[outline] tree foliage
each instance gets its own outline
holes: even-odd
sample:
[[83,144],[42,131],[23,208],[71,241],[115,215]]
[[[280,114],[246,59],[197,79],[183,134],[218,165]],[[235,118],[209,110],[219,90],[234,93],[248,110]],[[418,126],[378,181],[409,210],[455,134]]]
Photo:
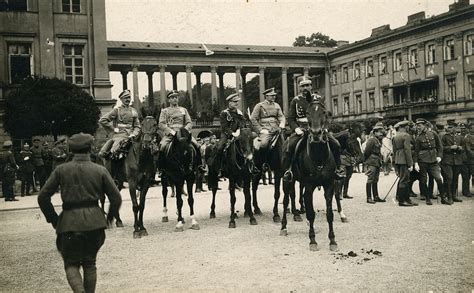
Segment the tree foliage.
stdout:
[[321,33],[322,32],[316,32],[318,33],[314,33],[307,37],[303,35],[296,37],[293,46],[298,47],[330,47],[332,48],[337,46],[337,41],[326,35]]
[[36,135],[52,135],[56,137],[59,135],[71,135],[75,133],[81,132],[93,134],[97,130],[100,111],[93,97],[79,87],[66,81],[55,78],[52,79],[44,77],[31,77],[23,80],[18,89],[12,91],[8,96],[6,100],[5,128],[14,138],[30,138]]

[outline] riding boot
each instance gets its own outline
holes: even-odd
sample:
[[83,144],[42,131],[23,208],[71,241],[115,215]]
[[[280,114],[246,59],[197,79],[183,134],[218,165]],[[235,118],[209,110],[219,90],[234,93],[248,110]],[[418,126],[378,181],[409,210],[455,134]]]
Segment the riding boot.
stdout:
[[428,205],[432,205],[431,198],[430,200],[430,195],[431,194],[427,193],[426,198],[426,204]]
[[378,192],[378,182],[374,182],[373,184],[372,182],[372,191],[375,203],[376,202],[385,202],[385,200],[380,198]]
[[293,159],[291,154],[289,152],[285,152],[283,161],[282,165],[282,169],[285,170],[286,170],[283,176],[283,180],[286,182],[288,182],[292,181],[293,177],[292,170],[291,169]]
[[450,201],[449,200],[449,195],[446,193],[441,193],[440,198],[441,196],[441,203],[447,205],[451,205]]
[[367,199],[367,203],[371,204],[375,204],[375,202],[372,198],[372,193],[371,195],[372,188],[371,190],[372,186],[372,183],[366,183],[366,191]]

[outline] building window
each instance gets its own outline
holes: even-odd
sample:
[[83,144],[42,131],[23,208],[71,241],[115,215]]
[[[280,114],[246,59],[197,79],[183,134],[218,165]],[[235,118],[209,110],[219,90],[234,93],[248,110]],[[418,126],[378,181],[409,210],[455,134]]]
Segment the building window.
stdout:
[[371,59],[367,59],[366,62],[366,77],[372,77],[374,76],[373,65],[373,60]]
[[386,90],[382,90],[382,97],[383,105],[387,106],[389,105],[389,101],[388,90],[384,89]]
[[332,69],[331,74],[331,83],[332,85],[336,85],[337,83],[337,71],[336,69]]
[[349,67],[345,66],[342,68],[343,74],[343,83],[345,83],[349,82],[348,73],[348,68]]
[[356,113],[362,113],[362,98],[361,94],[356,94],[355,98],[356,102]]
[[410,68],[414,68],[418,66],[418,53],[416,48],[414,48],[410,50],[410,61],[409,66]]
[[474,55],[474,34],[469,34],[471,35],[467,35],[465,41],[465,55]]
[[456,99],[456,79],[455,77],[451,77],[446,79],[447,83],[448,92],[447,101],[455,101]]
[[80,13],[80,0],[62,0],[62,12],[73,13]]
[[343,113],[344,115],[348,115],[349,113],[350,104],[349,100],[349,96],[346,96],[342,99],[344,100],[343,109]]
[[445,41],[444,54],[444,60],[453,60],[455,56],[454,47],[454,40],[452,39],[450,39]]
[[63,45],[63,62],[65,71],[64,72],[65,80],[66,80],[72,83],[81,85],[84,84],[84,59],[83,55],[84,47],[83,45]]
[[470,99],[474,99],[474,75],[469,75],[468,78],[468,98]]
[[381,56],[380,59],[380,74],[382,75],[387,73],[387,57],[385,56]]
[[339,99],[335,98],[333,100],[333,115],[336,116],[338,115],[338,100]]
[[394,67],[394,71],[401,71],[402,69],[402,56],[401,52],[395,52],[394,55],[393,65]]
[[371,111],[375,111],[375,99],[374,92],[368,92],[368,110]]
[[360,77],[360,63],[354,63],[353,68],[354,68],[353,73],[353,80],[357,80],[360,79],[361,75]]
[[19,44],[8,44],[9,66],[9,74],[11,84],[17,83],[24,79],[32,74],[32,63],[31,44],[24,44],[19,43]]
[[427,46],[427,50],[426,55],[427,53],[426,61],[427,59],[427,64],[432,64],[436,63],[436,48],[435,44],[431,44]]

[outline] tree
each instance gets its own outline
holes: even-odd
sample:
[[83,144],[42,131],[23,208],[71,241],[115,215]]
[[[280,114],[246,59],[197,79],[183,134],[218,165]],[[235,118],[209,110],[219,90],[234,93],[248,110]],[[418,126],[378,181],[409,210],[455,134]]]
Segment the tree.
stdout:
[[308,37],[301,35],[295,38],[295,40],[293,44],[293,46],[298,47],[328,47],[332,48],[337,46],[337,41],[324,34],[318,32],[312,34]]
[[66,81],[55,78],[52,79],[44,77],[31,77],[23,80],[18,89],[11,92],[6,99],[5,128],[14,138],[30,138],[36,135],[53,135],[56,139],[58,135],[71,135],[75,133],[82,132],[94,134],[97,129],[100,110],[96,104],[94,98],[77,86]]

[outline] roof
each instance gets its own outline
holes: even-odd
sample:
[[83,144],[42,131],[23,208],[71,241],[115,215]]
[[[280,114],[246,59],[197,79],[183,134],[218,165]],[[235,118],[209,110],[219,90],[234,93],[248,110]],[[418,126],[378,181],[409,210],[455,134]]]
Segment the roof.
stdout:
[[[260,53],[326,53],[335,49],[332,48],[322,47],[302,47],[280,46],[249,45],[218,44],[204,44],[208,49],[217,53],[222,52],[245,53],[243,52]],[[144,50],[151,49],[163,51],[194,51],[198,52],[204,50],[203,44],[191,43],[165,43],[143,42],[115,41],[107,41],[108,49],[133,49]]]

